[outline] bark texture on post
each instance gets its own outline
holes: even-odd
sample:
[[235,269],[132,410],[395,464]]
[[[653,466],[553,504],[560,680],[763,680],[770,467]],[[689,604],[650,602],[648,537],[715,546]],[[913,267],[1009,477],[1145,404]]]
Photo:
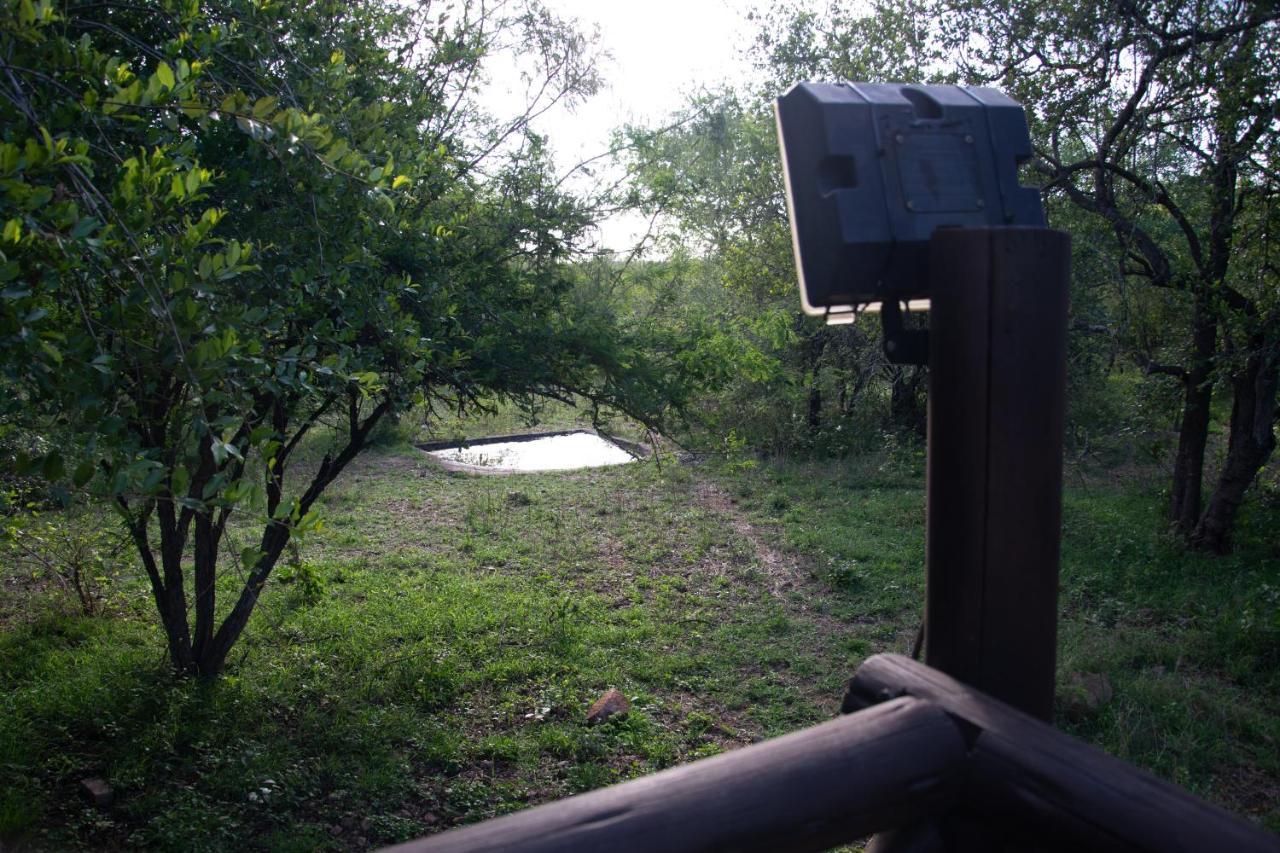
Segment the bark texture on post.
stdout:
[[1051,718],[1055,667],[1065,374],[1066,313],[1071,241],[1065,233],[1043,228],[939,229],[931,240],[930,381],[928,471],[926,661],[932,666],[1043,720]]

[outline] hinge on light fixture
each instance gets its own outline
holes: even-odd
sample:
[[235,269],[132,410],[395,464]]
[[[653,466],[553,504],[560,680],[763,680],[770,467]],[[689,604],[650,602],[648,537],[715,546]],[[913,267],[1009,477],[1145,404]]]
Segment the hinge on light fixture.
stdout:
[[[900,364],[926,365],[929,358],[929,332],[927,328],[907,328],[904,323],[901,304],[894,298],[881,303],[880,310],[883,329],[883,349],[886,357],[891,363]],[[908,303],[908,312],[912,307]]]

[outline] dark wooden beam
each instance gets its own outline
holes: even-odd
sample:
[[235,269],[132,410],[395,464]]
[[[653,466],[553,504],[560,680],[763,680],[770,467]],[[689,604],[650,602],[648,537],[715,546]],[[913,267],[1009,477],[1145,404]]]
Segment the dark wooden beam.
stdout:
[[1055,675],[1067,298],[1071,241],[1066,233],[1045,228],[989,228],[985,229],[938,229],[930,242],[930,371],[927,473],[927,586],[925,646],[926,663],[1046,721],[1051,716]]
[[843,710],[863,712],[877,703],[908,697],[930,701],[946,711],[970,733],[972,770],[962,810],[985,816],[992,825],[1015,823],[1033,826],[1050,845],[1090,851],[1147,851],[1164,853],[1220,851],[1278,853],[1280,838],[1141,770],[1112,757],[938,671],[899,655],[878,655],[865,662],[851,679]]
[[965,743],[959,729],[948,716],[926,702],[905,698],[769,741],[649,776],[392,848],[397,853],[471,853],[478,851],[606,851],[618,853],[726,850],[743,851],[817,851],[932,814],[944,808],[958,793],[965,763]]

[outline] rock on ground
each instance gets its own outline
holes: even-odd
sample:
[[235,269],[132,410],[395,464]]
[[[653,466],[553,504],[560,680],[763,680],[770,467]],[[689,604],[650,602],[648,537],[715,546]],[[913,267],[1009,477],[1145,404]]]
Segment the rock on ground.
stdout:
[[1059,695],[1059,701],[1063,710],[1069,719],[1078,719],[1090,715],[1111,702],[1114,696],[1114,690],[1110,681],[1104,673],[1074,673],[1067,680],[1064,691]]
[[79,788],[80,794],[94,806],[100,808],[109,807],[114,801],[115,794],[111,786],[103,779],[96,777],[81,780]]
[[630,707],[627,699],[618,689],[610,689],[601,696],[590,708],[587,715],[587,723],[592,726],[603,722],[610,717],[616,716],[620,719],[625,717],[629,713]]

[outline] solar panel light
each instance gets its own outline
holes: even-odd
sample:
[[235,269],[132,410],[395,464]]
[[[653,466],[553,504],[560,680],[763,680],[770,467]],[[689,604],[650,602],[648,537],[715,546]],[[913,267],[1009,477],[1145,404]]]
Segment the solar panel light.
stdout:
[[1018,103],[998,91],[984,87],[882,83],[798,83],[775,102],[796,263],[805,313],[827,317],[829,322],[851,322],[857,311],[886,306],[886,325],[899,322],[899,303],[924,308],[928,281],[928,242],[935,229],[943,227],[1043,226],[1045,222],[1038,190],[1018,184],[1018,166],[1033,155],[1024,111]]

